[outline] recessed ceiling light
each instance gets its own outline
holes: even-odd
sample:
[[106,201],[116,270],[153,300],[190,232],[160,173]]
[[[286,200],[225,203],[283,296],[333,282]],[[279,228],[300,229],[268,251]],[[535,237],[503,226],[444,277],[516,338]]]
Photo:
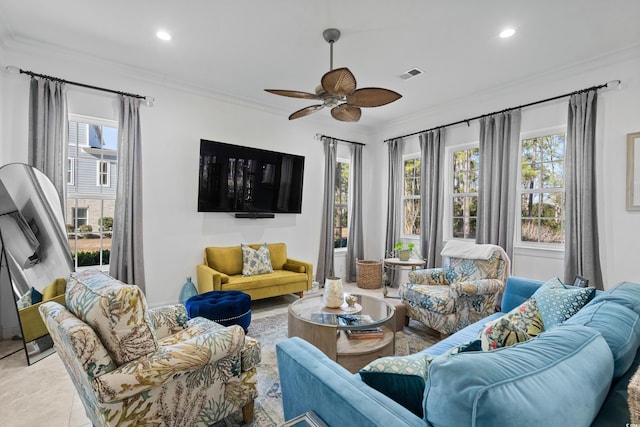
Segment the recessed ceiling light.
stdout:
[[507,28],[505,29],[498,35],[502,38],[508,38],[514,35],[516,31],[515,30],[514,28]]
[[168,41],[171,40],[171,35],[167,32],[163,30],[161,30],[156,33],[156,36],[160,39],[164,41]]

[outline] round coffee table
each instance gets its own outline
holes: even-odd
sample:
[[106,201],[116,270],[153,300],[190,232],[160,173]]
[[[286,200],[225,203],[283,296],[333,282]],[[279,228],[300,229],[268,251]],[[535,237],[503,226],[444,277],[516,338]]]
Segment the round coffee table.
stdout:
[[[339,308],[329,308],[325,306],[321,296],[306,297],[298,300],[288,306],[288,337],[298,336],[313,344],[329,357],[353,373],[357,372],[368,363],[378,358],[393,355],[395,351],[395,310],[393,306],[382,300],[371,296],[363,295],[356,295],[358,311],[350,310],[346,304]],[[347,332],[373,328],[380,328],[382,332],[382,337],[372,338],[349,338]]]

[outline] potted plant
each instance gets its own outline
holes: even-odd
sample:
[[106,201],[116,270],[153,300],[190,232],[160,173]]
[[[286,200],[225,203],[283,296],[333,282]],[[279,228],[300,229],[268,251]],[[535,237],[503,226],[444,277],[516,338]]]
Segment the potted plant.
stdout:
[[405,261],[409,260],[415,248],[415,244],[410,242],[408,243],[401,241],[397,241],[393,249],[397,256],[401,261]]

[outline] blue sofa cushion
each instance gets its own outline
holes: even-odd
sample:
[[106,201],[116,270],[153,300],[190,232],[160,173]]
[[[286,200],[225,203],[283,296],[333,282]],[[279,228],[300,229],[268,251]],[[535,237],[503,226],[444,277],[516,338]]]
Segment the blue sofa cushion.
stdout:
[[[488,352],[461,353],[446,357],[435,358],[431,363],[425,391],[424,408],[424,418],[428,425],[449,426],[543,426],[589,425],[596,415],[608,393],[614,368],[613,358],[606,341],[601,334],[592,329],[579,325],[561,325],[526,342]],[[567,420],[567,414],[571,414],[571,419]]]
[[640,315],[640,284],[629,282],[622,282],[599,294],[594,298],[593,302],[605,301],[610,301],[615,302],[628,308]]
[[623,375],[630,368],[640,344],[640,316],[630,309],[608,300],[603,300],[590,304],[582,309],[565,323],[570,324],[576,324],[586,326],[594,329],[601,333],[607,342],[614,358],[614,380]]
[[565,286],[557,277],[544,283],[533,295],[541,314],[544,325],[544,329],[548,330],[568,319],[577,312],[585,305],[592,300],[595,294],[595,288],[579,288],[571,286]]

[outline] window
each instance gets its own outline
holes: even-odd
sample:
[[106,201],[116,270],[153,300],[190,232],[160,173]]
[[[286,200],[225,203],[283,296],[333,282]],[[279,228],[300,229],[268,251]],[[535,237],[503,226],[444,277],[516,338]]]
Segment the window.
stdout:
[[84,207],[72,207],[72,223],[77,231],[80,227],[88,224],[88,208]]
[[520,237],[521,242],[564,243],[564,168],[565,146],[565,133],[557,133],[552,135],[538,136],[522,140],[521,151],[521,174],[520,197],[521,204]]
[[75,158],[68,158],[67,165],[67,184],[70,185],[74,185],[75,183]]
[[109,263],[111,244],[111,236],[116,199],[117,159],[117,122],[83,116],[71,115],[68,122],[69,156],[67,167],[67,181],[74,184],[67,187],[67,229],[69,242],[76,268],[86,266],[103,266]]
[[347,247],[348,231],[348,217],[349,173],[349,161],[338,159],[336,166],[335,182],[334,203],[334,248],[343,248]]
[[452,160],[453,180],[451,202],[452,209],[451,213],[452,217],[452,237],[463,239],[475,239],[476,235],[477,208],[478,200],[479,168],[479,149],[476,147],[453,152]]
[[110,187],[110,167],[109,162],[100,160],[97,161],[96,186]]
[[421,171],[421,160],[416,157],[404,159],[403,192],[402,198],[403,206],[403,235],[420,235],[421,189],[421,183],[420,179]]

